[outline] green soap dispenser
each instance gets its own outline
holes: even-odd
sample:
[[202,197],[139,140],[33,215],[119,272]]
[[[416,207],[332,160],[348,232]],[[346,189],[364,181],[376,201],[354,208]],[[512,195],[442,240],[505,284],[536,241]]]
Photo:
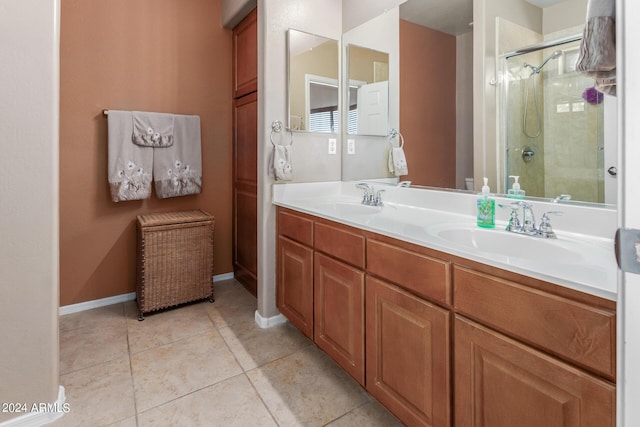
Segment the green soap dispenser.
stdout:
[[507,196],[508,198],[523,199],[525,198],[525,191],[521,189],[521,187],[519,181],[519,176],[514,176],[512,175],[508,177],[514,179],[514,183],[512,184],[512,188],[508,190]]
[[484,228],[491,228],[495,227],[495,201],[489,197],[490,189],[488,185],[488,177],[483,177],[484,184],[482,188],[482,197],[477,200],[477,226]]

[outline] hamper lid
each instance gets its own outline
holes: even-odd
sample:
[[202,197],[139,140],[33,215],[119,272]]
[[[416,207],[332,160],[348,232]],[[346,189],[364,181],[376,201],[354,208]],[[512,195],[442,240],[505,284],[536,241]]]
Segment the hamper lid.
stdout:
[[137,217],[138,223],[142,226],[154,226],[203,221],[212,221],[214,217],[205,211],[201,210],[191,210],[187,211],[167,212],[139,215]]

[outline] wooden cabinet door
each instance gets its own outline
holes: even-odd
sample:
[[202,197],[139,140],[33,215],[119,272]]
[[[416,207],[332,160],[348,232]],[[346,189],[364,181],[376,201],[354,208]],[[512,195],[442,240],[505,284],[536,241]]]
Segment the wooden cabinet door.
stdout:
[[278,237],[277,292],[277,306],[281,313],[286,317],[308,337],[313,339],[313,253],[312,249],[281,236]]
[[616,405],[615,388],[612,384],[594,377],[578,369],[462,317],[456,316],[454,327],[455,343],[454,347],[455,363],[454,374],[455,404],[455,427],[613,427],[615,423],[615,411]]
[[328,354],[363,386],[364,383],[364,272],[327,256],[316,252],[315,256],[314,273],[314,342]]
[[245,95],[249,93],[257,91],[257,60],[258,56],[257,49],[257,9],[253,9],[233,30],[233,52],[234,74],[234,97],[237,98]]
[[395,286],[367,276],[366,281],[366,387],[369,392],[407,425],[444,427],[450,425],[450,387],[449,312],[433,305]]
[[239,281],[256,297],[257,291],[257,132],[257,93],[253,93],[234,101],[234,156],[233,179],[234,183],[233,192],[233,262],[235,278]]

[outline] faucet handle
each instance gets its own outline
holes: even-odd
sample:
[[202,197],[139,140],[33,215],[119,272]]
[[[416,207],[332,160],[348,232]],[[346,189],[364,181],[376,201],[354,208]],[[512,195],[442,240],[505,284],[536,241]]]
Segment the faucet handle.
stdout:
[[563,215],[563,211],[548,211],[543,214],[541,218],[537,233],[538,236],[544,238],[550,238],[555,239],[557,237],[554,231],[553,231],[549,216],[550,215]]
[[381,189],[376,192],[375,200],[374,198],[373,205],[376,206],[383,206],[382,197],[381,198],[381,193],[386,191],[385,189]]

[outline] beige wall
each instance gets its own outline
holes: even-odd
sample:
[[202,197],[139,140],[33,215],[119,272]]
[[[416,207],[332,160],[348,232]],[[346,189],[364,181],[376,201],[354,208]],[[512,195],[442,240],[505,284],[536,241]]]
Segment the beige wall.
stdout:
[[544,35],[575,26],[584,26],[588,0],[566,0],[561,3],[543,9],[543,26],[542,31]]
[[456,184],[456,37],[406,21],[400,20],[400,128],[405,140],[404,150],[410,174],[402,179],[411,180],[413,184],[437,187],[454,188]]
[[[60,104],[60,305],[66,305],[135,291],[135,215],[151,212],[200,208],[212,213],[216,218],[214,273],[218,274],[232,271],[231,256],[232,91],[231,32],[221,27],[221,0],[114,0],[106,2],[62,0]],[[138,110],[200,115],[201,119],[203,168],[203,194],[162,200],[155,198],[145,201],[111,202],[107,180],[107,119],[102,113],[103,109]]]
[[[2,2],[0,18],[0,108],[0,226],[0,323],[2,342],[0,348],[0,403],[26,403],[29,409],[33,403],[54,403],[58,396],[58,188],[58,69],[59,1],[22,0]],[[25,414],[0,412],[0,422]]]

